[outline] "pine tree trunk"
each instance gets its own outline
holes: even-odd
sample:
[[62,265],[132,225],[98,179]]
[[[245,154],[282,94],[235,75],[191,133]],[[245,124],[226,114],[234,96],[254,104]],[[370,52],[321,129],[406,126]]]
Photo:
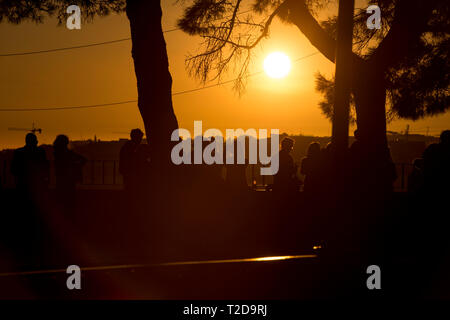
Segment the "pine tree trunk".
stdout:
[[173,110],[172,99],[172,78],[170,72],[167,51],[161,23],[162,13],[160,1],[127,0],[127,7],[126,11],[130,24],[132,43],[132,56],[134,61],[138,92],[138,105],[144,124],[148,143],[151,148],[153,167],[170,166],[171,133],[179,127]]
[[361,162],[359,170],[364,174],[364,188],[359,190],[364,193],[384,193],[391,190],[394,177],[390,153],[387,142],[386,131],[386,113],[385,109],[386,99],[386,88],[384,80],[384,71],[376,68],[376,66],[364,63],[361,68],[355,71],[353,83],[353,91],[355,99],[357,120],[357,126],[362,148]]
[[384,74],[383,70],[377,70],[377,68],[366,63],[361,65],[362,69],[354,70],[355,76],[353,83],[353,90],[355,98],[357,118],[357,126],[361,138],[368,147],[374,150],[387,147],[386,130],[386,114],[385,110],[386,98],[386,88],[384,80]]
[[144,124],[150,152],[150,167],[145,172],[141,172],[144,182],[139,193],[136,212],[134,215],[139,223],[147,228],[146,232],[149,236],[147,250],[151,255],[153,259],[165,260],[174,254],[171,250],[176,250],[176,246],[172,245],[179,234],[175,217],[179,211],[177,197],[179,193],[179,174],[170,157],[172,145],[171,138],[171,133],[179,127],[172,105],[172,78],[170,72],[167,51],[161,23],[162,13],[160,1],[152,0],[127,0],[127,7],[126,11],[130,24],[132,43],[132,55],[134,62],[138,93],[138,105]]

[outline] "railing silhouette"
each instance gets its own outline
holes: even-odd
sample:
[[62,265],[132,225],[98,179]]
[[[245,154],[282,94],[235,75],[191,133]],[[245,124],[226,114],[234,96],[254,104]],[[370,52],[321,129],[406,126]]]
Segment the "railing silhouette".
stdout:
[[123,184],[123,180],[121,175],[119,172],[119,160],[89,160],[83,169],[83,179],[81,184],[84,185],[98,186],[107,185],[114,186]]
[[[123,179],[119,171],[119,160],[88,160],[83,168],[81,186],[93,186],[102,187],[113,186],[120,187],[123,183]],[[10,172],[10,161],[4,159],[1,164],[1,185],[5,188],[14,188],[14,178]],[[50,160],[50,179],[49,184],[51,188],[55,185],[54,166],[54,162]]]
[[[84,167],[83,170],[82,182],[80,183],[80,187],[106,188],[110,187],[119,188],[123,185],[123,180],[122,176],[119,172],[119,160],[89,160]],[[273,183],[273,176],[260,176],[259,171],[260,165],[249,165],[247,168],[247,181],[249,186],[256,190],[265,190],[267,186]],[[406,163],[397,163],[396,165],[398,177],[394,184],[395,191],[403,192],[407,190],[407,179],[412,170],[412,164]],[[14,187],[14,180],[10,173],[10,164],[8,160],[3,160],[1,171],[1,185],[6,188],[10,188]],[[55,180],[53,167],[53,163],[51,160],[51,169],[50,186],[54,186]]]
[[[394,184],[394,190],[400,192],[406,192],[407,190],[408,177],[411,172],[413,168],[413,165],[409,163],[396,163],[395,166],[396,166],[397,178]],[[273,183],[273,176],[263,176],[259,175],[259,166],[255,165],[252,165],[250,171],[251,169],[251,176],[250,183],[254,189],[265,190],[267,186]],[[301,177],[299,170],[298,169],[297,175]],[[250,174],[247,172],[247,176]]]

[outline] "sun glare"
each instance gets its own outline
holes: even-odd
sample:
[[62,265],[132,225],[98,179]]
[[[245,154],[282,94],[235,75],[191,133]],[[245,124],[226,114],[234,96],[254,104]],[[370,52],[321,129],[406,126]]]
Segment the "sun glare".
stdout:
[[278,79],[286,76],[289,74],[291,67],[291,62],[288,56],[281,52],[275,52],[270,54],[265,58],[264,63],[264,69],[266,73],[269,77]]

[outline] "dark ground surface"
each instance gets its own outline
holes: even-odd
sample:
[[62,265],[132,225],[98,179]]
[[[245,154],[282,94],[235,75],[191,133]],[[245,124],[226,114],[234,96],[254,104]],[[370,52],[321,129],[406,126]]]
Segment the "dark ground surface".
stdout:
[[[52,201],[42,201],[40,210],[30,210],[13,191],[3,192],[0,256],[0,273],[62,269],[58,272],[27,275],[0,275],[0,299],[291,299],[363,297],[387,298],[412,297],[450,298],[450,281],[447,272],[449,265],[447,246],[440,243],[448,237],[430,238],[427,223],[410,212],[409,200],[405,194],[397,194],[389,204],[389,208],[372,221],[340,230],[328,216],[309,205],[302,194],[286,201],[269,192],[252,192],[242,195],[201,199],[188,197],[183,200],[174,200],[179,206],[167,203],[152,211],[144,205],[129,207],[122,191],[83,190],[77,193],[78,203],[74,212],[56,208]],[[198,261],[265,257],[286,255],[318,255],[313,257],[274,261],[252,261],[190,264],[186,265],[159,265],[167,262]],[[366,286],[366,267],[372,264],[380,265],[382,272],[382,291],[369,291]],[[68,290],[65,283],[68,276],[63,270],[74,264],[82,268],[82,290]],[[362,242],[355,246],[334,245],[335,238],[347,238]],[[83,268],[107,266],[112,269],[91,270]],[[377,225],[377,230],[370,230],[363,225]],[[327,214],[336,215],[332,208],[328,207]],[[359,232],[364,236],[348,237]],[[322,248],[314,251],[319,244]]]

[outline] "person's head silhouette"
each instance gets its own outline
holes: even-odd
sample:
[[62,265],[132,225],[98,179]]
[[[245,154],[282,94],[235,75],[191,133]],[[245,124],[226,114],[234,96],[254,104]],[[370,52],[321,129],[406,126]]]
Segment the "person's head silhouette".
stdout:
[[37,136],[33,133],[28,133],[25,139],[27,148],[28,147],[36,147],[38,143],[38,141]]
[[307,156],[310,157],[314,157],[320,154],[320,144],[317,142],[312,142],[308,147],[307,152]]
[[143,133],[140,129],[133,129],[130,134],[131,140],[132,141],[137,144],[140,144],[142,140],[144,134]]
[[441,133],[440,138],[440,144],[444,146],[445,147],[450,148],[450,130],[445,130]]
[[284,138],[281,142],[281,149],[289,152],[292,151],[294,144],[294,140],[290,138]]
[[413,167],[416,169],[418,169],[422,170],[424,165],[424,161],[423,158],[418,158],[414,159],[413,163]]
[[62,135],[62,134],[57,136],[53,144],[54,149],[57,150],[66,150],[69,143],[69,139],[66,135]]

